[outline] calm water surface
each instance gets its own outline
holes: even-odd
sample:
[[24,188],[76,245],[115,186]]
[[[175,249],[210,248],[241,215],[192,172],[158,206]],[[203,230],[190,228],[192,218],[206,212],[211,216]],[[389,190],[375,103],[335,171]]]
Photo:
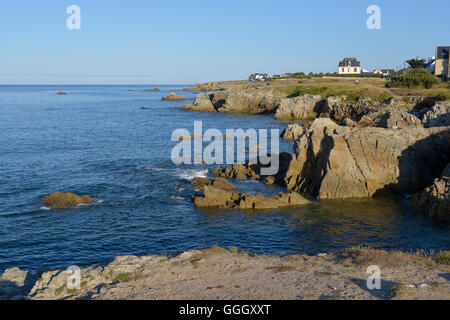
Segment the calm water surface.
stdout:
[[[389,249],[450,249],[449,227],[411,213],[408,198],[386,200],[332,201],[321,202],[304,208],[253,213],[236,211],[196,210],[190,200],[193,190],[189,182],[194,176],[207,176],[208,166],[176,166],[170,161],[171,149],[176,143],[170,141],[173,129],[185,128],[193,132],[193,120],[202,120],[204,129],[212,128],[225,129],[254,128],[282,129],[287,125],[276,121],[270,115],[244,116],[190,112],[179,110],[185,102],[162,102],[160,98],[171,90],[180,89],[185,86],[160,86],[161,92],[148,92],[143,90],[155,86],[0,86],[0,271],[10,267],[17,267],[33,270],[39,267],[57,268],[76,264],[82,266],[111,259],[115,256],[129,254],[142,255],[171,253],[217,245],[228,247],[234,246],[254,252],[271,254],[292,253],[315,253],[333,251],[360,244]],[[82,206],[64,211],[48,210],[39,203],[45,195],[56,191],[72,192],[91,195],[96,201],[94,205]],[[251,192],[260,192],[270,195],[281,190],[253,182],[241,182],[238,187]],[[292,151],[292,143],[281,141],[281,150]],[[185,97],[194,98],[196,93],[182,92]],[[67,95],[62,96],[55,94],[60,90],[67,91]],[[150,110],[140,110],[144,105]]]

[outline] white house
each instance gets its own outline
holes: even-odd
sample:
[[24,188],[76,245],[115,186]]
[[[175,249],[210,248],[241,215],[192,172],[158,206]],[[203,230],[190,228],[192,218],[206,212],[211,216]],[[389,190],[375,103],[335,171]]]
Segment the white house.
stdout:
[[362,71],[361,64],[356,58],[345,58],[339,63],[338,70],[338,74],[361,74]]
[[249,75],[249,81],[264,81],[268,80],[269,76],[266,74],[256,73]]

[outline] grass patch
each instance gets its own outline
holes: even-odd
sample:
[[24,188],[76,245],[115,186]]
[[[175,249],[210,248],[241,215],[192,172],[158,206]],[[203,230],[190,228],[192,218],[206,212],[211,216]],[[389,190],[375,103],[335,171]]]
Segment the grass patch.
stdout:
[[402,296],[407,295],[410,290],[414,288],[410,287],[409,287],[404,284],[399,284],[390,289],[389,294],[391,299],[393,298]]
[[437,253],[435,258],[437,263],[439,264],[450,265],[450,251],[442,251],[442,252]]
[[270,270],[276,272],[281,272],[279,273],[286,272],[295,271],[296,269],[296,267],[290,266],[275,266],[271,267],[268,267],[265,269]]
[[131,280],[132,276],[132,274],[128,272],[129,273],[124,273],[120,274],[116,277],[114,278],[114,282],[125,282]]
[[220,286],[211,287],[207,287],[207,290],[219,289],[223,289],[226,287],[222,285],[218,285]]

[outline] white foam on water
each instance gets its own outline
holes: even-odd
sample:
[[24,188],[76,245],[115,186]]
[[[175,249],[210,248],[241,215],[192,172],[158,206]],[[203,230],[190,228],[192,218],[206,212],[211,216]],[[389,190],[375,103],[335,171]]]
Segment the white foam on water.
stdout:
[[52,209],[45,206],[43,206],[39,208],[42,210],[50,210]]
[[172,196],[171,199],[176,200],[188,200],[185,198],[176,196]]
[[182,170],[179,174],[178,172],[177,176],[183,179],[191,181],[192,180],[195,178],[206,178],[208,173],[208,169],[204,170]]

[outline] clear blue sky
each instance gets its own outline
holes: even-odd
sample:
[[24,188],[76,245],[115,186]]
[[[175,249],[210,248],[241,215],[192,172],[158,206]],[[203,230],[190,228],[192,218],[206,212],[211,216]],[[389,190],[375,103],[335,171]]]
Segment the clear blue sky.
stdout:
[[[245,79],[252,72],[262,72],[271,74],[300,71],[309,72],[335,72],[340,58],[354,56],[361,60],[364,69],[395,68],[409,58],[417,56],[427,58],[433,56],[436,45],[450,45],[450,0],[427,1],[407,0],[340,0],[318,1],[286,0],[168,1],[70,0],[45,0],[35,1],[16,0],[1,2],[0,8],[0,84],[111,84],[180,84],[218,80]],[[380,5],[382,12],[382,30],[368,30],[366,8],[372,4]],[[81,8],[81,30],[67,30],[66,25],[67,15],[66,8],[73,3]]]

